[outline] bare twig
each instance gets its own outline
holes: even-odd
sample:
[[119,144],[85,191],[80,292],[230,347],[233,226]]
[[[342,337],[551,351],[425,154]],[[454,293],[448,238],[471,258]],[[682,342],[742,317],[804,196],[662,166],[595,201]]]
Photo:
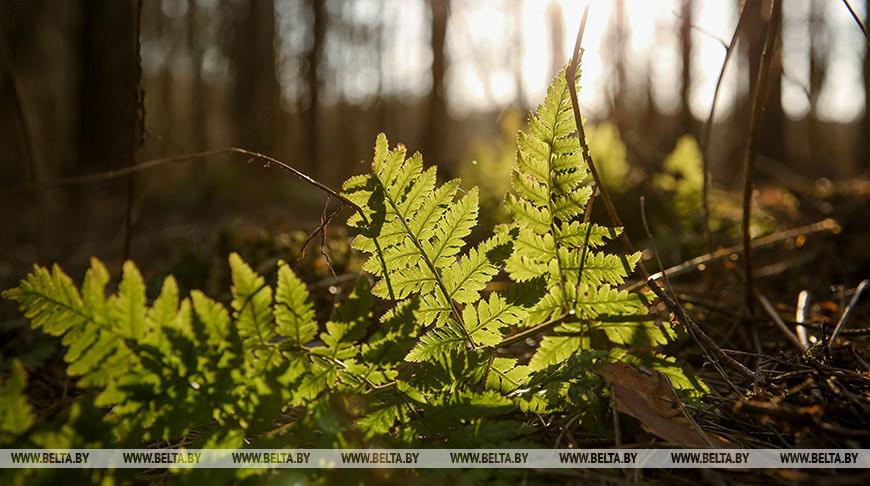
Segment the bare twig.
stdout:
[[862,32],[862,33],[867,41],[868,45],[870,45],[870,36],[863,22],[853,9],[848,0],[843,0],[843,2],[849,11],[851,15],[856,22]]
[[702,221],[704,236],[708,246],[708,251],[712,251],[713,246],[712,235],[709,225],[710,210],[709,209],[709,187],[711,183],[709,171],[710,164],[709,150],[710,136],[716,108],[721,86],[728,63],[737,43],[737,37],[744,23],[744,14],[746,1],[756,1],[754,0],[747,0],[742,2],[739,8],[738,21],[731,39],[730,43],[726,45],[726,52],[722,67],[718,77],[710,109],[710,113],[703,126],[700,144],[700,148],[702,156],[703,170],[702,205]]
[[749,138],[744,156],[743,169],[743,204],[742,231],[746,280],[746,303],[750,311],[754,310],[754,299],[751,252],[750,224],[752,189],[752,184],[757,143],[760,132],[760,125],[767,97],[770,68],[776,41],[780,28],[782,9],[781,0],[771,0],[771,12],[765,44],[762,54],[755,92],[753,93],[752,112],[749,127]]
[[548,321],[503,339],[495,348],[503,348],[524,340],[538,334],[539,333],[547,331],[562,323],[568,322],[576,318],[575,313],[572,311],[557,318]]
[[342,202],[339,208],[327,215],[330,201],[330,197],[328,194],[321,216],[320,224],[306,239],[303,243],[299,260],[304,258],[307,245],[316,235],[320,234],[321,238],[320,251],[321,255],[325,258],[328,267],[333,276],[333,282],[337,281],[337,276],[333,267],[329,256],[325,249],[326,241],[326,237],[325,232],[328,225],[334,217],[338,215],[345,206]]
[[664,291],[652,277],[647,282],[650,288],[665,304],[677,317],[687,329],[692,328],[698,338],[717,361],[730,368],[749,381],[755,382],[755,374],[743,365],[724,353],[720,347],[672,300]]
[[12,194],[21,191],[37,188],[47,188],[100,182],[126,176],[130,174],[152,169],[165,165],[178,162],[185,162],[217,155],[236,153],[248,156],[250,162],[256,159],[264,161],[266,165],[273,164],[290,172],[303,181],[338,199],[358,212],[364,214],[361,207],[334,190],[287,164],[269,156],[243,149],[233,147],[160,158],[147,161],[135,166],[96,174],[51,180],[38,184],[30,184],[13,187],[0,192],[0,195]]
[[853,296],[848,305],[844,310],[830,338],[830,342],[828,344],[828,350],[832,349],[835,341],[841,331],[843,326],[857,303],[861,294],[868,285],[870,285],[870,279],[864,279],[858,286]]
[[795,326],[796,333],[802,344],[805,348],[809,348],[810,344],[808,338],[807,330],[803,323],[805,322],[808,308],[810,294],[807,290],[803,290],[799,293],[795,316],[795,321],[801,325]]
[[709,31],[693,23],[688,19],[675,10],[672,10],[671,13],[673,15],[681,21],[681,23],[688,23],[689,28],[698,32],[714,40],[719,42],[724,48],[728,49],[729,45],[725,41],[725,40]]
[[[666,288],[673,300],[670,300],[675,306],[668,306],[669,310],[680,319],[689,334],[699,347],[704,354],[707,360],[715,367],[722,377],[731,387],[731,388],[739,393],[738,389],[731,381],[719,365],[718,361],[714,360],[709,351],[695,332],[694,328],[686,323],[689,319],[676,296],[667,275],[664,270],[662,261],[659,254],[657,246],[647,221],[645,209],[645,198],[641,195],[640,202],[642,223],[647,234],[657,262],[659,266],[661,275],[665,283]],[[648,281],[653,281],[652,278]]]
[[[613,224],[620,227],[624,226],[617,213],[608,192],[602,181],[594,163],[587,144],[576,89],[576,72],[580,58],[582,41],[589,9],[587,4],[582,18],[574,48],[572,59],[566,74],[566,78],[572,103],[573,110],[583,157],[593,177],[596,186],[610,218]],[[620,234],[620,238],[627,253],[634,253],[633,247],[625,231]],[[642,261],[638,261],[638,266],[645,278],[650,277]],[[627,272],[631,273],[631,269],[624,255],[620,255]]]
[[757,288],[753,288],[756,297],[761,303],[763,308],[774,321],[778,328],[785,334],[789,341],[799,348],[802,352],[806,351],[808,347],[804,345],[802,341],[788,327],[770,302]]
[[[779,232],[752,240],[751,244],[752,248],[762,248],[803,235],[826,231],[837,232],[841,229],[837,222],[830,217],[819,222],[793,229]],[[709,263],[740,254],[743,250],[742,244],[718,250],[702,255],[667,269],[663,272],[669,276],[677,276]],[[627,287],[626,290],[635,290],[642,287],[645,283],[641,281]],[[650,277],[658,280],[662,277],[662,273],[657,273]]]

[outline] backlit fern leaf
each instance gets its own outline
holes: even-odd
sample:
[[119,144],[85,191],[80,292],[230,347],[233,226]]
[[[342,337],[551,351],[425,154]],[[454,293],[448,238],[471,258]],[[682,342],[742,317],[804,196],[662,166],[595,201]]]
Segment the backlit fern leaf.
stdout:
[[377,137],[371,175],[352,178],[343,186],[346,196],[360,205],[371,220],[369,225],[360,225],[362,217],[354,216],[349,222],[359,225],[361,232],[354,240],[353,247],[372,254],[362,268],[378,277],[372,293],[382,298],[402,300],[419,295],[420,303],[414,314],[419,328],[435,324],[437,328],[421,339],[419,345],[427,348],[414,348],[408,356],[408,360],[419,360],[468,345],[483,346],[497,343],[496,338],[478,329],[480,340],[476,340],[464,320],[473,316],[459,310],[458,305],[477,302],[479,293],[498,271],[510,253],[509,238],[505,235],[497,235],[464,255],[459,254],[477,221],[478,191],[475,187],[457,199],[459,180],[450,181],[436,188],[434,167],[423,171],[422,158],[417,154],[407,159],[404,146],[390,150],[385,135]]

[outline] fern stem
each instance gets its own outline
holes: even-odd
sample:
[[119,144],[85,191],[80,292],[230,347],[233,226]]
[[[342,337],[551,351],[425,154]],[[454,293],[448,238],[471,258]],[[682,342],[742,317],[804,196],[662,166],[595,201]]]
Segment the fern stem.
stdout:
[[[425,253],[422,245],[418,238],[408,225],[406,217],[400,210],[395,201],[389,195],[386,186],[379,176],[375,173],[376,178],[384,191],[384,197],[390,204],[398,216],[404,229],[411,238],[421,257],[433,275],[439,288],[450,305],[452,314],[466,338],[473,348],[476,346],[470,333],[464,323],[461,314],[456,306],[447,289],[440,274],[434,264]],[[388,269],[384,265],[384,275],[389,274]]]
[[[552,197],[548,197],[547,200],[548,213],[550,218],[550,231],[553,236],[555,254],[560,277],[560,283],[562,288],[563,298],[563,311],[568,312],[567,306],[569,299],[566,287],[567,281],[559,250],[561,246],[556,227],[552,201]],[[552,195],[554,171],[552,168],[553,152],[556,136],[556,131],[554,126],[548,145],[550,152],[548,158],[547,194]],[[560,106],[563,99],[559,99]],[[560,95],[564,98],[564,92]]]
[[508,337],[495,346],[496,349],[506,347],[531,337],[537,334],[551,329],[560,324],[567,322],[571,322],[575,315],[576,314],[572,311],[557,318],[538,325],[534,327]]
[[[624,226],[616,211],[608,192],[602,181],[594,163],[587,143],[576,91],[576,72],[579,62],[582,40],[588,15],[589,6],[586,5],[579,29],[570,66],[566,73],[566,79],[570,96],[583,157],[593,177],[596,186],[600,193],[606,209],[613,224],[620,227]],[[635,252],[625,231],[622,231],[620,238],[629,254]],[[628,276],[632,273],[632,269],[625,255],[619,255]],[[638,266],[646,279],[649,275],[642,260],[638,260]]]

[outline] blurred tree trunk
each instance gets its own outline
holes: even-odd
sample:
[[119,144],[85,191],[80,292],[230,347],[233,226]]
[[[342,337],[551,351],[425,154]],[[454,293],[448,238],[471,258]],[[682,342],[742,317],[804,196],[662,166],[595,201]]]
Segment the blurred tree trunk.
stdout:
[[198,18],[200,14],[198,2],[194,1],[188,3],[187,22],[187,42],[192,66],[190,110],[192,114],[189,135],[190,151],[199,151],[208,149],[208,134],[206,110],[206,92],[208,87],[202,78],[202,63],[204,54],[201,42],[198,38],[201,32],[201,26]]
[[309,4],[312,11],[312,32],[313,38],[311,47],[305,55],[304,74],[307,90],[307,105],[304,105],[304,114],[306,138],[306,149],[308,157],[308,162],[315,170],[319,177],[323,175],[326,168],[319,160],[319,121],[320,117],[319,102],[319,96],[322,83],[319,73],[320,64],[322,63],[324,42],[328,17],[325,0],[309,0]]
[[230,51],[235,68],[235,80],[232,109],[238,143],[244,148],[255,151],[274,154],[277,148],[279,131],[283,126],[283,112],[280,107],[280,91],[275,68],[276,61],[274,48],[275,40],[274,0],[248,0],[234,3],[233,16],[233,38]]
[[[779,22],[779,30],[776,34],[777,38],[771,58],[770,71],[770,86],[766,101],[761,127],[761,134],[759,146],[759,152],[780,162],[788,163],[785,142],[785,117],[781,102],[783,73],[782,64],[783,39],[782,32],[782,22]],[[782,10],[782,2],[774,2],[774,7]],[[769,22],[768,11],[765,11],[765,21]],[[778,15],[782,17],[781,10]]]
[[690,108],[689,94],[692,80],[691,73],[691,62],[692,48],[691,35],[693,4],[693,0],[683,0],[680,13],[682,18],[679,33],[682,66],[681,73],[681,80],[682,82],[680,92],[681,105],[679,119],[681,133],[693,133],[693,120]]
[[[760,133],[758,145],[758,153],[784,162],[784,115],[781,102],[782,62],[781,64],[782,36],[780,27],[775,48],[771,58],[769,85],[769,91],[765,99],[764,112],[760,127]],[[744,15],[748,15],[745,21],[744,39],[747,45],[750,87],[748,96],[741,105],[739,122],[745,125],[751,115],[751,94],[755,92],[770,15],[771,0],[746,1]],[[774,3],[781,8],[781,2]],[[744,139],[748,134],[742,133]]]
[[564,31],[565,21],[561,4],[554,0],[550,2],[547,11],[547,18],[550,34],[550,42],[551,66],[549,76],[554,76],[558,73],[566,61],[564,49],[565,40]]
[[81,60],[81,75],[79,89],[79,145],[77,174],[129,166],[135,148],[131,138],[136,122],[136,64],[135,41],[135,3],[131,1],[107,0],[81,0],[82,17]]
[[[862,122],[862,128],[860,148],[859,158],[862,162],[863,167],[870,167],[870,43],[868,43],[863,60],[863,67],[865,103],[864,114]],[[864,22],[865,26],[870,25],[870,0],[865,0],[865,13]]]
[[745,59],[748,70],[748,90],[741,99],[739,114],[737,122],[741,127],[741,135],[744,139],[746,133],[742,133],[747,128],[750,115],[752,94],[755,88],[763,44],[765,29],[765,25],[762,19],[762,0],[746,0],[743,15],[745,16],[744,27],[741,37],[741,41],[744,45]]
[[449,0],[428,0],[431,17],[431,47],[433,58],[431,69],[431,77],[432,85],[427,104],[427,115],[422,136],[422,152],[428,159],[430,163],[443,163],[442,156],[444,152],[441,148],[446,142],[447,114],[444,87],[444,76],[447,65],[445,46],[449,4]]
[[[822,139],[821,133],[822,129],[818,114],[818,103],[823,84],[825,71],[825,60],[827,56],[827,37],[828,33],[824,17],[824,5],[823,0],[812,0],[809,20],[810,48],[809,97],[810,107],[808,119],[808,130],[810,151],[809,156],[812,163],[816,162],[820,156],[819,144]],[[864,58],[865,71],[868,65],[867,57]],[[867,85],[865,81],[865,91]]]
[[512,25],[510,50],[511,48],[511,66],[513,73],[516,86],[516,99],[515,103],[521,110],[525,110],[527,103],[524,87],[523,72],[523,56],[524,52],[523,45],[524,40],[523,35],[523,0],[513,0],[508,10],[512,13],[511,19]]
[[624,0],[616,0],[615,7],[613,29],[611,33],[611,38],[613,53],[613,61],[617,84],[616,91],[612,93],[614,110],[617,115],[616,120],[618,124],[622,121],[623,113],[625,106],[625,98],[627,91],[625,48],[626,29]]

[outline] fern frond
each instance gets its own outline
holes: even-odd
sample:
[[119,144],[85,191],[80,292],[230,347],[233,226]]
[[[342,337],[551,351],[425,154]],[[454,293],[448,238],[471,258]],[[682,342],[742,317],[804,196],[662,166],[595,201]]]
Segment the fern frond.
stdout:
[[603,227],[592,223],[582,223],[575,221],[574,221],[557,226],[554,236],[559,243],[565,246],[572,247],[578,247],[582,245],[586,245],[590,248],[596,248],[602,246],[605,242],[605,238],[613,240],[621,234],[622,228]]
[[419,342],[408,354],[405,359],[412,362],[419,362],[431,359],[437,356],[462,351],[466,348],[467,339],[463,331],[453,324],[449,324],[434,329],[421,337]]
[[407,158],[403,145],[390,151],[384,134],[377,137],[371,179],[353,178],[344,187],[354,201],[359,201],[367,214],[372,214],[373,221],[355,238],[353,246],[372,255],[363,265],[363,269],[378,277],[372,293],[383,298],[401,300],[420,295],[420,305],[414,314],[420,327],[433,323],[441,327],[451,319],[466,341],[473,342],[463,322],[463,317],[456,304],[475,301],[478,293],[498,270],[498,264],[487,254],[492,248],[483,246],[465,256],[457,257],[476,222],[479,204],[477,188],[473,188],[454,202],[459,185],[458,179],[434,188],[435,168],[423,171],[420,154]]
[[118,289],[117,297],[114,301],[115,320],[118,333],[122,338],[138,341],[145,335],[145,317],[146,309],[145,284],[141,274],[132,262],[128,261],[123,264],[123,276]]
[[455,204],[450,206],[435,229],[431,242],[424,242],[423,247],[424,255],[437,267],[442,268],[454,262],[453,258],[465,244],[464,240],[470,233],[472,228],[476,225],[478,208],[478,188],[473,188]]
[[268,343],[275,334],[272,310],[272,289],[265,282],[264,278],[259,275],[236,253],[232,253],[229,258],[232,280],[233,284],[231,288],[233,297],[232,305],[240,336],[245,340],[252,340],[262,345]]
[[6,379],[0,378],[0,444],[6,445],[12,438],[25,432],[32,426],[34,419],[32,408],[28,402],[26,393],[27,373],[23,365],[18,359],[13,359],[11,369],[11,373]]
[[279,260],[278,265],[278,282],[275,294],[275,301],[273,310],[278,333],[292,340],[296,347],[301,347],[314,338],[317,330],[317,324],[314,320],[314,310],[309,298],[308,290],[286,262]]
[[459,303],[471,303],[479,300],[479,293],[499,270],[509,253],[509,233],[500,233],[482,243],[476,248],[470,250],[457,261],[445,269],[442,273],[445,286],[451,299]]
[[558,334],[544,336],[535,354],[530,361],[528,367],[530,371],[538,371],[559,363],[562,363],[572,355],[584,349],[588,349],[589,345],[589,338],[578,335],[562,335]]
[[551,274],[558,276],[560,271],[565,276],[567,281],[576,283],[580,272],[580,281],[595,286],[603,284],[620,285],[628,275],[622,260],[626,259],[632,270],[642,255],[641,251],[624,257],[593,251],[584,252],[580,249],[571,249],[561,246],[559,250],[561,265],[560,269],[554,260],[550,262],[550,268]]

